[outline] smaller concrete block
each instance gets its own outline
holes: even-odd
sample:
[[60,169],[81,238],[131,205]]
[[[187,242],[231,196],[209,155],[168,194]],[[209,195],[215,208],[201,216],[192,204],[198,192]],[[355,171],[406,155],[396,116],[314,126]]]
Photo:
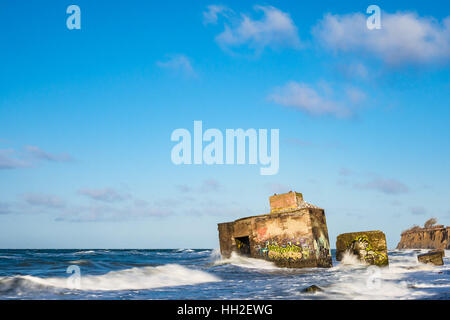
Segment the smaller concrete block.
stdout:
[[298,208],[300,203],[303,201],[303,197],[301,193],[294,192],[290,191],[292,192],[277,195],[277,194],[274,195],[269,198],[270,205],[271,209],[271,213],[279,212],[279,211]]
[[341,234],[337,237],[336,246],[336,260],[341,261],[343,256],[346,251],[356,255],[363,262],[367,264],[381,266],[388,266],[388,254],[385,234],[380,231],[367,231],[365,232],[358,232]]
[[418,261],[422,263],[428,264],[439,265],[444,265],[443,258],[445,254],[444,250],[432,250],[427,253],[419,255],[418,256]]

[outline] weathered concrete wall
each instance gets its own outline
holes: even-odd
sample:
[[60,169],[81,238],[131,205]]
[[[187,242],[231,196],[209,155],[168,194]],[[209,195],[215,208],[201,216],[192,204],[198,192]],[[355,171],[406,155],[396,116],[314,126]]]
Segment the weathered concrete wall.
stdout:
[[439,265],[443,265],[444,263],[443,258],[445,255],[445,253],[443,249],[439,249],[437,250],[433,250],[427,253],[423,254],[417,256],[419,262],[427,264]]
[[432,227],[428,228],[417,228],[412,230],[406,231],[401,234],[401,239],[397,246],[397,249],[450,249],[450,227],[445,227],[442,225]]
[[332,266],[332,262],[331,251],[329,242],[327,224],[324,210],[320,209],[309,209],[311,213],[311,228],[313,235],[316,253],[317,261],[319,266]]
[[232,245],[232,241],[228,240],[232,238],[234,228],[233,227],[233,223],[220,223],[222,224],[218,224],[219,236],[219,242],[221,250],[222,255],[229,257],[233,249]]
[[[277,266],[288,267],[331,267],[332,263],[328,235],[324,210],[316,207],[305,207],[301,208],[289,209],[280,206],[281,200],[292,199],[298,199],[297,193],[291,193],[284,199],[279,198],[272,203],[280,212],[240,219],[229,223],[218,224],[221,255],[228,258],[232,252],[242,253],[243,239],[248,236],[249,244],[249,257],[260,258],[274,262]],[[293,202],[287,201],[283,205],[291,206]]]
[[343,256],[346,251],[355,255],[363,262],[369,264],[381,266],[385,266],[388,265],[388,256],[385,233],[379,231],[367,231],[363,232],[346,233],[339,235],[336,242],[336,260],[341,261]]

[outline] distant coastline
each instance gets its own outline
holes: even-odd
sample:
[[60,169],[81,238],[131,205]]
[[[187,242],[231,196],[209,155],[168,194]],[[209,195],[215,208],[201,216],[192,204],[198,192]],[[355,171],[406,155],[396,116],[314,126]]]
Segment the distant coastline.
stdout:
[[450,249],[450,242],[449,238],[450,230],[450,226],[445,227],[444,225],[433,225],[437,221],[434,219],[430,219],[425,223],[424,227],[414,226],[409,229],[402,232],[401,235],[401,239],[397,246],[397,249]]

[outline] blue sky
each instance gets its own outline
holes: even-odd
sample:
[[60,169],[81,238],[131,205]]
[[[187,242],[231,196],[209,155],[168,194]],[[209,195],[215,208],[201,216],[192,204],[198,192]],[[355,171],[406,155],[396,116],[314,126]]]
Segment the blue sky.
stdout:
[[[1,1],[0,9],[0,248],[218,248],[217,223],[269,211],[268,198],[271,194],[295,190],[304,194],[305,200],[325,209],[332,247],[339,233],[363,230],[384,230],[391,248],[397,244],[401,231],[432,216],[443,224],[450,225],[448,200],[450,175],[449,126],[450,5],[441,1],[344,1],[211,2],[75,1]],[[193,120],[202,120],[204,128],[280,129],[280,168],[277,175],[261,176],[256,165],[213,166],[175,165],[171,162],[171,132],[179,127],[193,131]],[[81,8],[81,30],[68,30],[66,8],[73,3]],[[368,30],[366,8],[375,3],[382,9],[380,30]]]

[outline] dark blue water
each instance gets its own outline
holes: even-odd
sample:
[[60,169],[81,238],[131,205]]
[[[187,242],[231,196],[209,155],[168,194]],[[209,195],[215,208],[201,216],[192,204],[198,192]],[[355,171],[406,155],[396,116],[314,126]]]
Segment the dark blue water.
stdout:
[[[324,269],[290,269],[278,268],[266,261],[235,256],[230,259],[223,260],[216,250],[202,249],[203,250],[176,249],[172,250],[0,250],[0,299],[450,299],[450,263],[447,250],[444,266],[440,267],[418,264],[416,256],[420,251],[389,251],[390,267],[384,268],[362,266],[350,257],[342,263],[333,261],[334,268]],[[303,289],[314,284],[320,286],[325,290],[315,294],[302,293]]]

